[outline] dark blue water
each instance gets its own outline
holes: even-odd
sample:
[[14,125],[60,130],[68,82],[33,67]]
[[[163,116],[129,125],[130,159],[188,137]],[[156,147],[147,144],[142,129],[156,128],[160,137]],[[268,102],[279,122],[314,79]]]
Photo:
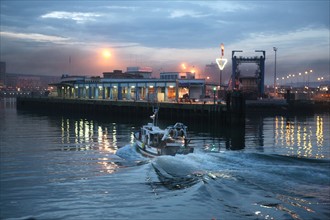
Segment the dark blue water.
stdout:
[[[291,116],[276,116],[248,115],[245,126],[224,127],[200,123],[184,122],[188,125],[190,137],[199,138],[195,152],[189,155],[163,156],[153,159],[144,158],[135,150],[133,132],[149,119],[123,119],[104,116],[93,117],[40,113],[16,110],[15,99],[1,100],[0,109],[1,166],[0,193],[0,219],[24,219],[30,217],[37,219],[307,219],[330,219],[330,113],[316,113],[308,115]],[[159,120],[160,126],[165,126],[172,122]]]

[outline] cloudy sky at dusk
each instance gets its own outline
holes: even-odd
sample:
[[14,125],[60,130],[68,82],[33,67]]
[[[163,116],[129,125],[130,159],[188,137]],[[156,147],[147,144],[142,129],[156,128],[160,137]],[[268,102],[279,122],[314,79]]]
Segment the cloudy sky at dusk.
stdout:
[[[260,55],[254,50],[266,50],[266,83],[272,82],[274,73],[274,46],[278,48],[277,55],[277,70],[278,76],[301,72],[312,69],[315,77],[322,76],[329,78],[329,37],[329,7],[329,0],[299,1],[163,1],[36,1],[1,0],[1,61],[7,62],[7,72],[32,74],[59,75],[69,72],[76,75],[99,75],[103,72],[115,69],[124,69],[128,66],[152,66],[156,77],[160,71],[179,71],[181,62],[185,62],[187,66],[194,67],[202,78],[205,65],[215,61],[220,55],[220,44],[225,43],[225,57],[230,60],[232,50],[243,50],[242,55],[251,56]],[[224,70],[227,75],[232,72],[230,61]],[[107,58],[102,55],[104,49],[111,51],[111,57]],[[256,67],[247,65],[245,69],[254,73]]]

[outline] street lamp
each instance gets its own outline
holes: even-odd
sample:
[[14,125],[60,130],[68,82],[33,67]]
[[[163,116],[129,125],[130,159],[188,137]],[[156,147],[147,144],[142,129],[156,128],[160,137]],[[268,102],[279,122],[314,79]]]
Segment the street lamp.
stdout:
[[309,86],[310,79],[310,75],[313,71],[312,68],[309,72],[308,77],[308,88]]
[[274,96],[276,93],[276,59],[277,55],[276,57],[277,52],[277,48],[275,47],[273,47],[273,49],[275,53],[275,60],[274,75]]

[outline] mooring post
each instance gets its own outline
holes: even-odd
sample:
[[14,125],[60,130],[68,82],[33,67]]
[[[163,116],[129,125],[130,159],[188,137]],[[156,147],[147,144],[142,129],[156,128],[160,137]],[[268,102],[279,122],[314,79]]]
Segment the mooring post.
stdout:
[[233,91],[229,99],[230,101],[227,100],[227,106],[229,102],[230,109],[229,109],[231,117],[231,122],[234,123],[240,123],[244,121],[245,119],[245,99],[241,91]]

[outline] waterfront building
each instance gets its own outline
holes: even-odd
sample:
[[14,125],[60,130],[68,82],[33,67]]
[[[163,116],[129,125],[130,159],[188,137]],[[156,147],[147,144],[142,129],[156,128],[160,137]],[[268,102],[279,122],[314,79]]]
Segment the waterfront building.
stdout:
[[174,80],[179,79],[195,79],[195,73],[189,72],[161,72],[160,75],[160,79],[170,79]]
[[[189,72],[185,73],[161,73],[161,78],[148,78],[148,72],[146,71],[135,70],[129,69],[129,71],[125,73],[119,70],[103,73],[103,78],[99,77],[93,77],[75,76],[63,75],[60,82],[52,85],[57,87],[57,91],[56,96],[67,98],[97,99],[106,100],[125,100],[140,101],[177,102],[183,99],[183,98],[191,100],[202,99],[205,95],[205,79],[195,79],[194,74]],[[167,76],[173,76],[173,74],[177,76],[168,78]],[[143,72],[141,76],[139,72]]]
[[204,72],[204,74],[205,76],[210,78],[209,82],[212,82],[218,84],[219,82],[219,68],[217,64],[216,63],[213,63],[205,65]]
[[150,67],[127,67],[127,69],[126,73],[132,75],[142,76],[144,78],[151,78],[152,70],[152,68]]
[[1,61],[0,64],[0,88],[4,87],[6,84],[6,62]]
[[123,73],[122,70],[115,70],[112,72],[105,72],[103,73],[103,77],[108,79],[112,78],[113,79],[122,79],[127,78],[127,79],[131,78],[129,79],[138,78],[144,78],[144,77],[136,72],[132,73],[133,72],[129,72]]

